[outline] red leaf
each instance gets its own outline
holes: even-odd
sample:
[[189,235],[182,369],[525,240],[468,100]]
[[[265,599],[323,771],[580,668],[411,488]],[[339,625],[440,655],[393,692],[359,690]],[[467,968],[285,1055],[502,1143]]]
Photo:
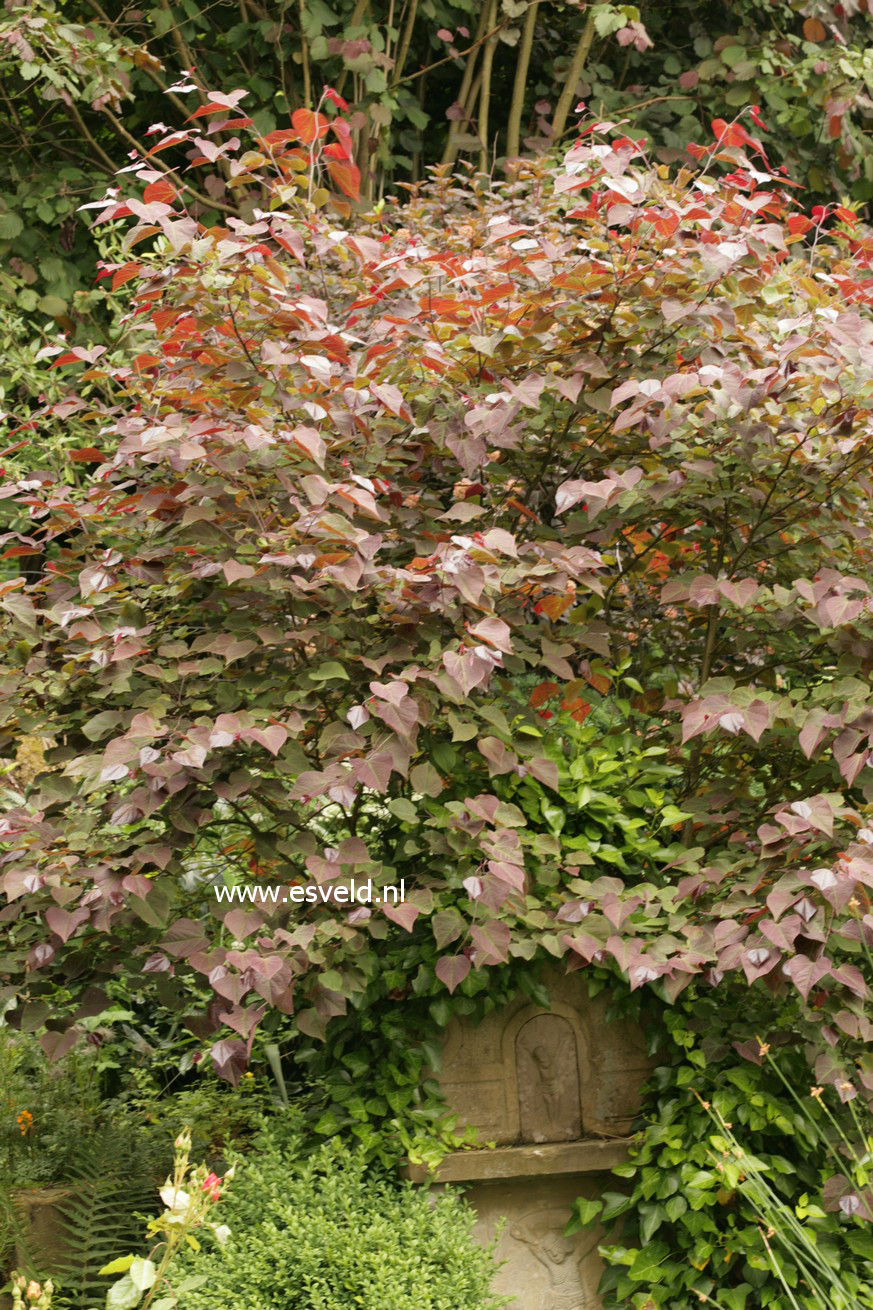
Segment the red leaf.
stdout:
[[330,122],[325,115],[301,107],[292,113],[292,123],[302,144],[308,145],[325,136],[329,130]]
[[419,909],[408,902],[393,904],[384,899],[380,907],[387,918],[400,926],[407,932],[411,932],[416,919],[420,913]]
[[167,179],[163,178],[149,184],[143,194],[143,199],[146,204],[157,202],[172,204],[177,197],[178,193],[175,187]]
[[[186,141],[189,136],[189,132],[176,132],[158,142],[155,146],[148,150],[146,157],[149,157],[176,144]],[[117,212],[114,217],[120,216]]]
[[538,685],[531,694],[529,700],[529,704],[532,708],[537,709],[558,692],[560,688],[558,682],[547,681]]
[[606,676],[592,671],[587,671],[583,669],[582,675],[585,679],[596,691],[602,695],[606,695],[609,690],[610,682]]
[[160,309],[152,312],[151,317],[153,323],[158,333],[163,333],[178,320],[181,315],[181,311],[174,309]]
[[279,129],[272,132],[263,138],[264,145],[272,146],[285,144],[292,141],[297,142],[299,138],[298,132],[292,129]]
[[356,164],[350,161],[327,158],[326,163],[329,174],[340,191],[351,199],[357,201],[360,196],[360,172]]
[[508,957],[511,935],[509,925],[496,919],[482,925],[474,926],[471,931],[471,938],[476,954],[478,964],[492,965],[504,963]]
[[112,279],[112,290],[115,291],[129,281],[138,276],[143,269],[143,264],[136,262],[129,262],[124,265],[115,272]]
[[802,236],[811,229],[814,225],[805,215],[797,214],[793,214],[788,219],[788,225],[789,234],[793,236]]
[[719,144],[723,146],[742,146],[748,143],[750,137],[740,123],[729,123],[725,120],[720,118],[712,121],[711,129]]
[[102,463],[106,461],[106,457],[104,453],[95,447],[87,447],[71,450],[69,453],[69,459],[75,462],[92,463]]
[[145,369],[159,366],[162,362],[161,357],[151,354],[144,353],[136,356],[133,363],[134,371],[142,373]]
[[345,120],[341,118],[336,118],[331,124],[332,129],[337,137],[340,144],[340,148],[343,152],[341,156],[334,156],[351,159],[353,154],[352,135],[351,131]]
[[228,106],[224,104],[207,103],[201,106],[191,115],[184,121],[190,121],[204,116],[219,113],[227,114],[228,110]]
[[569,711],[572,717],[576,722],[581,724],[585,719],[591,710],[591,705],[580,697],[569,700],[562,701],[562,708]]
[[48,1031],[40,1037],[40,1043],[46,1055],[51,1062],[55,1062],[61,1059],[75,1046],[81,1035],[81,1030],[75,1027],[70,1027],[63,1032],[53,1031]]

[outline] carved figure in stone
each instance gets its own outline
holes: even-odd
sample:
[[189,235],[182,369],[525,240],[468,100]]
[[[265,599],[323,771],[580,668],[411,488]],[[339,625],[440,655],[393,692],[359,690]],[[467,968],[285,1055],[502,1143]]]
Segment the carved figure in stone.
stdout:
[[538,1310],[594,1310],[598,1303],[595,1295],[587,1290],[585,1285],[589,1280],[583,1267],[585,1252],[580,1254],[578,1239],[564,1237],[562,1230],[568,1215],[562,1210],[549,1209],[530,1213],[511,1225],[510,1236],[527,1246],[548,1274],[549,1286],[543,1291]]
[[580,1091],[575,1034],[570,1023],[560,1015],[544,1014],[530,1019],[520,1030],[516,1039],[516,1054],[521,1132],[522,1141],[543,1142],[573,1140],[581,1136]]

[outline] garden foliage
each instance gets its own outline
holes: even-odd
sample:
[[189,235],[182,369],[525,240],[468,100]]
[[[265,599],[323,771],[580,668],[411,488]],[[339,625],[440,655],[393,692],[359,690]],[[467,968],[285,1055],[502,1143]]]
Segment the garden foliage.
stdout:
[[[350,128],[366,194],[375,199],[420,176],[433,162],[458,158],[490,171],[515,155],[539,155],[568,141],[580,97],[599,115],[623,112],[671,159],[690,142],[706,143],[710,120],[759,104],[772,133],[775,154],[818,199],[844,194],[865,203],[873,193],[873,155],[870,148],[871,84],[870,17],[866,0],[759,3],[755,0],[679,0],[657,7],[508,0],[406,0],[320,0],[272,5],[253,0],[211,5],[178,0],[135,6],[105,0],[6,0],[0,13],[0,70],[4,91],[0,177],[0,333],[23,350],[58,323],[84,339],[89,329],[95,246],[76,206],[100,193],[121,153],[149,147],[149,130],[168,116],[165,88],[183,108],[187,69],[200,89],[241,85],[250,93],[261,133],[285,127],[294,109],[314,107],[324,81],[337,86],[351,106]],[[251,217],[252,207],[263,202],[256,186],[234,189],[220,155],[186,180],[188,200],[199,215]]]
[[305,1154],[303,1134],[280,1119],[257,1141],[255,1151],[244,1161],[220,1213],[232,1232],[222,1246],[205,1234],[202,1252],[183,1261],[182,1273],[201,1283],[185,1295],[186,1310],[209,1310],[218,1303],[230,1310],[245,1310],[254,1303],[265,1310],[281,1310],[292,1305],[300,1310],[346,1310],[350,1306],[382,1307],[386,1310],[498,1310],[504,1302],[489,1291],[493,1270],[491,1256],[470,1236],[474,1212],[451,1191],[434,1199],[421,1189],[374,1175],[367,1167],[364,1155],[337,1142],[325,1143],[313,1154]]
[[[8,733],[45,738],[47,769],[3,820],[6,947],[1,966],[12,1021],[38,1028],[51,1055],[71,1049],[113,978],[182,1020],[223,1077],[236,1082],[260,1036],[317,1040],[372,1009],[419,1003],[441,1018],[488,988],[489,972],[555,958],[674,1003],[687,986],[747,986],[792,999],[816,1081],[845,1103],[873,1092],[867,996],[871,916],[869,533],[873,328],[866,317],[872,244],[846,206],[804,212],[756,134],[720,119],[692,165],[671,172],[617,125],[589,123],[558,168],[534,162],[501,189],[440,175],[405,202],[353,217],[361,177],[335,93],[246,148],[201,136],[203,121],[250,130],[237,93],[216,95],[127,169],[143,186],[95,206],[98,224],[130,219],[127,260],[103,271],[130,298],[121,364],[100,346],[47,349],[79,388],[50,411],[92,433],[71,458],[89,473],[72,484],[45,467],[37,443],[41,417],[21,429],[31,468],[1,489],[16,523],[5,539],[10,567],[38,555],[45,567],[3,582],[2,706]],[[205,228],[155,161],[182,150],[225,160],[230,187],[259,186],[271,199],[248,217]],[[407,887],[405,904],[221,906],[213,887],[308,881],[336,890],[350,878]]]
[[[860,1310],[873,1304],[873,1199],[867,1186],[872,1135],[870,1112],[859,1097],[842,1106],[833,1089],[811,1085],[803,1049],[795,1040],[796,1026],[803,1021],[801,997],[753,989],[743,996],[738,987],[706,991],[693,986],[661,1017],[669,1036],[648,1091],[644,1117],[628,1163],[619,1167],[598,1201],[578,1200],[570,1231],[594,1222],[604,1225],[606,1270],[601,1290],[604,1307],[681,1307],[708,1304],[731,1309]],[[772,1043],[750,1047],[745,1038],[750,1026],[768,1030]]]

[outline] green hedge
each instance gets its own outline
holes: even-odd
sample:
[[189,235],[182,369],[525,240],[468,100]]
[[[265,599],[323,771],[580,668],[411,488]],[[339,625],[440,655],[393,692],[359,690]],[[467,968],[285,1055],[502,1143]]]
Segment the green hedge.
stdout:
[[457,1194],[428,1195],[426,1191],[373,1172],[361,1153],[333,1139],[306,1155],[300,1130],[287,1125],[264,1132],[239,1167],[229,1198],[221,1207],[220,1220],[231,1228],[231,1236],[223,1247],[208,1236],[199,1254],[188,1256],[184,1274],[205,1276],[205,1281],[185,1295],[185,1310],[320,1310],[496,1310],[506,1303],[489,1292],[495,1267],[490,1253],[477,1245],[470,1234],[475,1215]]

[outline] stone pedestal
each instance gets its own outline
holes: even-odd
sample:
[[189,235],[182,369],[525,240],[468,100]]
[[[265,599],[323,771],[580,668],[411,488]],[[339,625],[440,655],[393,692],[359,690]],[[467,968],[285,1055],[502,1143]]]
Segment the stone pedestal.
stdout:
[[597,1288],[602,1268],[596,1247],[603,1234],[591,1228],[568,1239],[563,1233],[576,1197],[595,1198],[604,1188],[610,1169],[626,1158],[628,1134],[638,1106],[640,1089],[651,1069],[640,1030],[629,1022],[606,1023],[606,1000],[588,998],[585,978],[574,974],[549,978],[549,1011],[520,999],[474,1028],[456,1020],[447,1033],[440,1079],[445,1096],[461,1122],[475,1126],[481,1141],[496,1144],[495,1149],[456,1152],[442,1161],[436,1180],[462,1184],[478,1216],[477,1233],[490,1242],[504,1220],[495,1254],[504,1263],[495,1281],[495,1290],[513,1297],[513,1310],[600,1310]]

